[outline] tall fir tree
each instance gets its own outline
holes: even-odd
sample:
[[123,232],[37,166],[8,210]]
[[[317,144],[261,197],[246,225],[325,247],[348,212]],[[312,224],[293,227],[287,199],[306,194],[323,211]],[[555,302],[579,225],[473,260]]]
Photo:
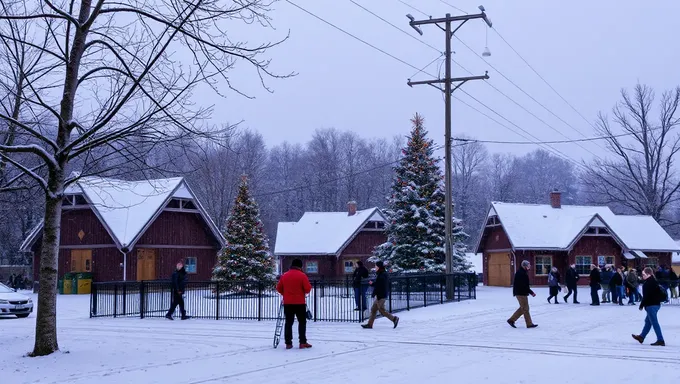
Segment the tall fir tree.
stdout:
[[[402,149],[403,156],[395,170],[395,177],[385,213],[388,218],[386,227],[387,241],[376,248],[372,261],[382,260],[391,264],[393,270],[406,273],[423,272],[443,272],[445,268],[445,194],[443,190],[443,177],[439,165],[440,159],[433,156],[433,141],[427,138],[427,132],[423,125],[424,119],[417,113],[412,120],[413,127],[406,148]],[[453,263],[454,271],[466,271],[471,267],[465,255],[465,242],[468,236],[463,230],[460,220],[453,218]]]
[[219,255],[217,264],[213,270],[213,280],[231,283],[250,281],[251,282],[262,282],[268,287],[273,285],[276,280],[274,259],[269,249],[268,239],[264,231],[257,204],[250,193],[246,176],[243,176],[235,202],[227,222],[225,236],[227,243],[226,247],[222,249]]

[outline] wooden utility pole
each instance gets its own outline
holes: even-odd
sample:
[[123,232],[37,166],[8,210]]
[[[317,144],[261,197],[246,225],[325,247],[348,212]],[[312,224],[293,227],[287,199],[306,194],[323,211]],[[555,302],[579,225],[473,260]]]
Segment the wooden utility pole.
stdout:
[[[478,76],[451,78],[451,38],[468,20],[483,19],[490,28],[492,24],[485,14],[484,8],[480,6],[481,13],[472,15],[454,16],[447,14],[444,18],[421,20],[415,20],[413,16],[407,15],[410,20],[409,24],[422,36],[423,33],[419,25],[434,24],[445,32],[445,78],[422,81],[408,81],[408,86],[428,84],[445,93],[445,205],[445,253],[446,273],[450,275],[453,271],[453,254],[452,227],[453,222],[452,201],[452,156],[451,152],[452,140],[451,127],[452,123],[451,110],[451,94],[469,80],[485,80],[489,78],[488,73]],[[447,299],[452,300],[455,292],[452,278],[448,278],[446,286]],[[452,30],[452,22],[460,22],[459,26]],[[444,84],[444,89],[438,84]],[[452,89],[453,83],[457,84]],[[440,24],[444,24],[443,28]]]

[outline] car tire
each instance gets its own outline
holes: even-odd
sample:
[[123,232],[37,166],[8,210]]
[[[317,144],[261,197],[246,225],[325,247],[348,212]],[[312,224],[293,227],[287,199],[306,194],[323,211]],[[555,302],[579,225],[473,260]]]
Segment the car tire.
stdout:
[[26,318],[30,315],[28,314],[17,314],[16,316],[19,318]]

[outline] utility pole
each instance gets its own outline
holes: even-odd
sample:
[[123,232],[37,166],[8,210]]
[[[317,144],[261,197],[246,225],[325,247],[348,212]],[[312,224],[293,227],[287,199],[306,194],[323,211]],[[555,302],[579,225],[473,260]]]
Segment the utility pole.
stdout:
[[[441,90],[445,95],[445,212],[445,253],[446,273],[450,275],[453,271],[453,254],[452,223],[453,219],[452,204],[452,156],[451,152],[452,140],[451,127],[452,123],[451,110],[451,94],[469,80],[485,80],[489,78],[488,73],[478,76],[451,78],[451,40],[453,36],[468,20],[483,19],[490,28],[492,24],[485,13],[484,6],[479,6],[481,13],[477,14],[458,16],[451,16],[448,12],[444,18],[421,20],[416,20],[411,14],[406,16],[410,19],[409,25],[421,35],[423,35],[420,25],[435,24],[445,32],[445,78],[422,81],[413,81],[409,79],[407,84],[410,86],[427,84]],[[453,278],[449,277],[446,284],[447,299],[452,301],[455,292]],[[459,26],[452,30],[452,22],[460,22]],[[444,89],[438,84],[444,84]],[[453,83],[457,85],[452,89]],[[444,24],[443,28],[440,24]]]

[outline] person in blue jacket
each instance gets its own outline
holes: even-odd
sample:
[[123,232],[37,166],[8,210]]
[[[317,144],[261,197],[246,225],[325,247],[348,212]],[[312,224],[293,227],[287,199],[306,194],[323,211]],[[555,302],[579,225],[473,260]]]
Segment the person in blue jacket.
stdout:
[[165,317],[170,320],[174,320],[173,315],[178,305],[179,306],[181,315],[181,320],[186,320],[189,318],[186,314],[184,303],[183,294],[185,290],[187,279],[187,274],[182,262],[178,262],[176,265],[176,270],[173,272],[171,280],[172,294],[172,304]]

